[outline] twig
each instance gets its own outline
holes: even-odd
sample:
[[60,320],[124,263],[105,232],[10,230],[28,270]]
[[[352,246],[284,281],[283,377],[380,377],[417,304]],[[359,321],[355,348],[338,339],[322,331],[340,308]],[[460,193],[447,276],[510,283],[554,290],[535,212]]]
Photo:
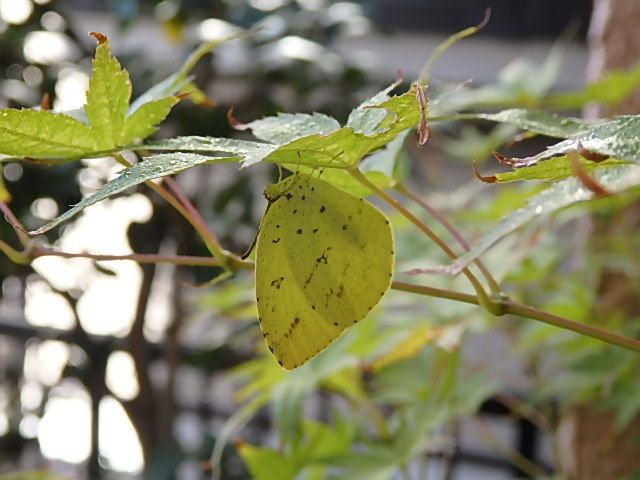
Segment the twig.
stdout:
[[483,19],[479,24],[462,30],[448,37],[445,41],[438,45],[431,55],[423,69],[416,83],[424,85],[428,83],[433,66],[435,62],[446,50],[459,41],[480,31],[489,22],[491,14],[491,9],[487,8]]
[[[499,299],[494,300],[500,315],[511,314],[536,320],[590,337],[636,352],[640,353],[640,341],[595,327],[587,324],[574,321],[528,306],[514,302],[508,299]],[[431,287],[399,282],[393,282],[391,288],[395,290],[403,291],[452,300],[477,305],[481,304],[480,300],[474,295]]]
[[149,254],[104,255],[102,254],[76,253],[56,251],[48,248],[36,247],[32,253],[33,257],[38,257],[53,256],[65,258],[85,258],[97,261],[133,261],[140,264],[152,264],[165,263],[183,266],[192,266],[213,267],[221,265],[220,261],[214,258],[209,257],[189,256],[171,255]]
[[[471,247],[459,231],[450,223],[446,217],[403,184],[398,183],[395,188],[402,194],[406,196],[418,204],[437,220],[462,247],[465,251],[469,251]],[[492,293],[497,294],[501,292],[500,286],[484,264],[480,259],[476,259],[475,262],[490,286]]]
[[[452,259],[459,258],[441,238],[400,203],[366,178],[357,168],[347,170],[353,177],[376,194],[383,200],[395,209],[412,223],[438,246],[445,253]],[[482,306],[492,313],[497,314],[500,312],[495,310],[496,304],[486,293],[481,283],[469,269],[465,268],[463,272],[472,285]]]
[[11,225],[19,239],[21,244],[26,247],[30,244],[31,240],[24,227],[17,218],[8,205],[4,202],[0,202],[0,209],[4,214],[6,219]]
[[[199,235],[210,253],[219,260],[221,265],[234,271],[241,269],[250,269],[254,267],[251,262],[246,262],[239,257],[228,251],[224,250],[215,235],[210,231],[202,218],[185,195],[180,194],[181,199],[178,199],[162,186],[150,180],[143,182],[157,193],[184,217],[193,227]],[[119,152],[112,155],[121,164],[128,168],[132,166]],[[174,181],[173,188],[178,187]],[[186,205],[180,200],[186,200]]]

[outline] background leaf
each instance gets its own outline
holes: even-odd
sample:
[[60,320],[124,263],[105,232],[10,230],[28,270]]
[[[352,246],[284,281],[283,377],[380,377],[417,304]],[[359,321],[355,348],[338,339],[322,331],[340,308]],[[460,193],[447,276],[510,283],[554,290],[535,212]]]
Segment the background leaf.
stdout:
[[[456,275],[499,240],[534,218],[539,216],[548,214],[568,206],[593,199],[596,195],[586,188],[578,178],[571,178],[558,182],[529,200],[524,207],[506,216],[497,227],[485,236],[455,262],[443,270]],[[640,185],[640,166],[632,165],[625,165],[597,171],[593,173],[593,178],[610,193],[618,193]]]
[[[567,156],[561,156],[552,158],[543,162],[527,167],[519,168],[509,172],[499,173],[495,174],[497,181],[501,183],[505,183],[514,181],[529,180],[560,181],[573,175],[571,163]],[[626,162],[615,159],[610,159],[600,162],[594,162],[581,158],[581,162],[586,171],[590,172],[602,168],[607,168],[612,166],[625,164]]]
[[628,70],[616,70],[608,72],[600,80],[587,84],[583,89],[573,92],[564,92],[549,95],[544,103],[554,108],[573,109],[580,108],[592,102],[604,103],[611,106],[616,106],[620,104],[636,90],[640,84],[640,66]]
[[0,110],[0,153],[20,157],[33,157],[45,159],[76,157],[90,151],[97,151],[100,147],[100,143],[88,126],[68,116],[48,111],[24,109],[20,110],[12,109]]
[[74,216],[85,208],[134,186],[152,179],[174,174],[203,163],[225,163],[237,161],[239,157],[215,157],[186,153],[171,153],[154,155],[135,165],[120,172],[119,176],[103,185],[97,192],[85,198],[73,207],[43,226],[29,233],[33,235],[42,234]]
[[269,480],[276,479],[287,480],[294,480],[297,470],[293,460],[274,450],[265,448],[261,448],[245,443],[241,443],[238,448],[238,452],[247,465],[252,475],[252,478],[256,480]]
[[593,123],[580,118],[564,117],[554,113],[541,111],[536,111],[521,109],[509,109],[493,114],[465,114],[461,117],[483,119],[513,125],[527,131],[552,137],[561,138],[566,138],[587,132]]
[[280,114],[274,117],[266,117],[262,119],[254,121],[246,125],[252,132],[255,137],[261,140],[276,144],[284,144],[296,139],[302,137],[314,134],[325,135],[332,133],[340,128],[339,122],[333,118],[323,114],[318,113],[308,114],[298,113],[296,114]]
[[571,151],[579,150],[580,146],[588,151],[598,154],[617,158],[622,160],[626,160],[636,163],[640,163],[640,116],[621,116],[608,121],[591,126],[588,130],[549,147],[537,155],[515,160],[522,165],[532,165],[542,160],[565,154]]

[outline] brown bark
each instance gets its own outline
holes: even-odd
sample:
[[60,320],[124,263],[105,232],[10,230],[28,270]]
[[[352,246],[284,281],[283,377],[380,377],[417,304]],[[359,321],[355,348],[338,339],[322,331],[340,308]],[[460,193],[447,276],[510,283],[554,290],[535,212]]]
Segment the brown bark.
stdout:
[[613,426],[615,418],[613,412],[597,412],[587,406],[578,406],[571,409],[562,422],[558,434],[563,474],[571,480],[619,480],[640,468],[640,446],[637,441],[640,436],[640,418],[635,419],[623,432],[616,432]]
[[[640,417],[635,418],[621,433],[614,428],[615,412],[598,410],[596,405],[577,405],[571,407],[561,422],[558,434],[560,465],[564,475],[571,480],[617,480],[640,470]],[[595,0],[589,35],[590,58],[587,75],[590,80],[601,78],[607,71],[629,68],[640,62],[640,0]],[[594,307],[594,316],[604,321],[615,314],[631,319],[640,317],[640,297],[626,273],[610,268],[604,268],[600,275],[597,303]],[[599,245],[594,243],[610,237],[611,232],[617,230],[619,235],[621,226],[631,234],[640,227],[640,204],[634,203],[621,212],[613,222],[605,224],[594,219],[592,236],[595,248],[610,248],[606,241]],[[584,113],[589,117],[601,117],[622,114],[632,114],[640,112],[640,89],[615,110],[598,105],[589,107]]]
[[[594,4],[591,22],[589,30],[589,63],[587,67],[587,79],[595,80],[600,78],[609,71],[630,68],[640,62],[640,9],[640,2],[636,0],[594,0]],[[635,114],[640,112],[640,88],[618,109],[612,112],[607,107],[595,106],[587,109],[586,114],[590,117],[604,117],[616,114]]]

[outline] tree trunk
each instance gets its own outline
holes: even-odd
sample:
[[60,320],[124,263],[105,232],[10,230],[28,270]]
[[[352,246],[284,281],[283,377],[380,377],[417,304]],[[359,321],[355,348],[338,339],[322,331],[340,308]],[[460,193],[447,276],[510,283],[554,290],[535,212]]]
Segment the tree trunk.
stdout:
[[[617,433],[614,427],[615,413],[597,410],[595,405],[572,406],[562,420],[558,433],[561,469],[564,475],[571,480],[618,480],[632,473],[640,471],[640,416],[632,421],[625,430]],[[587,74],[589,80],[599,79],[610,70],[631,68],[640,62],[640,0],[595,0],[589,34],[590,57]],[[624,272],[608,269],[601,272],[597,303],[593,312],[603,319],[617,311],[628,318],[640,317],[640,292],[636,291]],[[606,226],[594,219],[593,237],[605,238],[613,224],[624,222],[630,233],[636,232],[640,224],[640,204],[634,203],[618,213],[620,218]],[[640,112],[640,90],[614,110],[596,104],[585,109],[585,115],[592,118],[624,114],[636,114]]]

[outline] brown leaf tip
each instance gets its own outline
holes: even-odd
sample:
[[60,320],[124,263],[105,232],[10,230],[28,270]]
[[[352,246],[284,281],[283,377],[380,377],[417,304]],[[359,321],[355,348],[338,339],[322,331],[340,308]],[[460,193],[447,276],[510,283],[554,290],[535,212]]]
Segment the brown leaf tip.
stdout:
[[473,166],[474,174],[478,179],[484,183],[489,183],[487,184],[496,183],[497,179],[496,175],[486,176],[482,175],[479,171],[476,162],[475,158],[473,161]]
[[93,37],[97,40],[99,46],[100,45],[101,45],[107,42],[108,42],[108,37],[103,34],[98,32],[92,31],[93,32],[89,32],[89,35]]
[[571,162],[572,170],[574,174],[583,185],[585,187],[598,197],[605,197],[613,195],[593,177],[589,173],[580,161],[577,152],[570,152],[568,156]]
[[510,166],[510,167],[517,166],[519,165],[520,161],[520,159],[509,157],[506,156],[496,151],[491,152],[496,159],[496,160],[503,165]]
[[51,110],[51,97],[49,93],[45,92],[42,97],[40,102],[40,106],[41,110]]
[[420,146],[424,145],[428,140],[430,133],[429,125],[427,120],[428,114],[428,108],[427,85],[415,85],[413,86],[420,109],[420,121],[418,130],[419,138],[418,142]]
[[483,29],[489,22],[491,18],[492,11],[490,6],[486,6],[485,12],[484,16],[482,20],[479,24],[476,25],[476,30],[479,31]]
[[234,129],[239,130],[245,130],[249,127],[247,125],[243,123],[236,119],[233,115],[233,108],[230,108],[227,112],[227,118],[229,123]]
[[589,150],[584,147],[580,141],[579,141],[577,145],[577,152],[584,158],[591,161],[598,163],[610,158],[608,155],[600,154]]

